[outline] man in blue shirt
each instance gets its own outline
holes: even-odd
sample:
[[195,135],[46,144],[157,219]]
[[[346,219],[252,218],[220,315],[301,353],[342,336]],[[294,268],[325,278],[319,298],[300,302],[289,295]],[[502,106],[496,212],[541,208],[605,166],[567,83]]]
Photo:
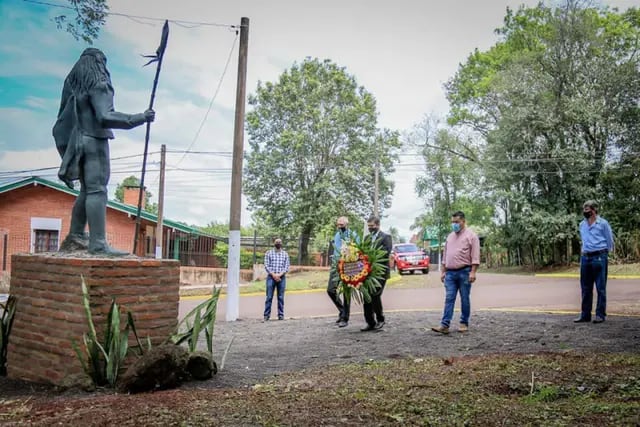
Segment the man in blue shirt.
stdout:
[[284,297],[286,282],[285,274],[289,271],[290,264],[290,260],[287,252],[282,249],[282,240],[277,237],[274,241],[274,248],[268,251],[265,255],[265,259],[264,263],[267,274],[266,285],[266,297],[264,315],[264,321],[268,321],[271,315],[272,303],[275,288],[277,288],[278,308],[278,320],[284,320]]
[[606,220],[598,215],[598,205],[596,201],[590,200],[583,204],[583,214],[585,218],[581,223],[579,227],[582,245],[580,277],[582,300],[580,317],[574,320],[575,323],[590,322],[593,303],[593,287],[595,282],[597,294],[597,300],[594,323],[601,323],[605,321],[606,315],[606,286],[608,270],[608,253],[614,250],[613,234],[609,224]]
[[337,263],[340,257],[342,246],[352,240],[358,242],[358,238],[357,234],[348,229],[348,218],[343,216],[337,219],[336,225],[338,230],[334,236],[333,243],[333,250],[332,261],[330,269],[330,275],[328,283],[327,292],[332,301],[335,305],[339,312],[339,317],[336,322],[340,328],[348,326],[350,311],[350,302],[339,296],[337,292],[337,288],[340,281],[337,269]]

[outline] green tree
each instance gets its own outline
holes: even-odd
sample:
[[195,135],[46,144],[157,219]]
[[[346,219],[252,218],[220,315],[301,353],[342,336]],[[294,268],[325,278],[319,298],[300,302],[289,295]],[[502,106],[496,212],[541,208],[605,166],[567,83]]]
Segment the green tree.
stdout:
[[[140,180],[136,177],[132,175],[126,178],[120,183],[117,186],[115,192],[115,199],[120,202],[124,202],[124,189],[127,187],[140,187]],[[157,215],[158,213],[158,207],[157,203],[151,203],[150,200],[152,196],[150,192],[145,190],[144,197],[144,203],[145,207],[144,210],[150,213]]]
[[393,244],[401,243],[405,243],[406,241],[405,237],[400,236],[399,231],[397,228],[392,226],[388,229],[387,233],[391,236]]
[[73,9],[75,16],[64,14],[54,17],[54,21],[56,22],[58,29],[63,29],[69,33],[77,40],[82,40],[87,43],[91,44],[98,38],[101,28],[105,23],[109,8],[106,0],[68,0],[68,2]]
[[394,169],[395,152],[399,145],[397,133],[377,128],[377,116],[375,98],[356,82],[355,78],[330,60],[306,59],[300,64],[295,64],[281,75],[277,82],[259,83],[256,93],[248,98],[253,110],[246,115],[250,150],[246,157],[244,192],[254,213],[254,222],[265,223],[277,230],[299,234],[302,260],[307,258],[309,241],[319,227],[327,223],[333,223],[337,215],[349,213],[364,218],[373,211],[374,189],[374,170],[377,161],[380,170],[379,201],[380,212],[390,205],[393,184],[388,177]]
[[[451,108],[449,123],[470,129],[480,135],[483,144],[478,151],[478,159],[483,168],[484,187],[492,193],[501,212],[504,242],[519,259],[526,257],[533,262],[559,261],[567,258],[568,247],[576,248],[578,215],[584,199],[618,199],[603,186],[608,172],[610,188],[628,196],[613,177],[624,172],[619,167],[621,154],[637,152],[640,87],[640,66],[637,44],[640,34],[640,12],[633,8],[623,12],[586,6],[586,2],[568,0],[556,8],[541,4],[533,8],[521,7],[516,11],[508,8],[503,27],[497,30],[502,40],[485,52],[474,51],[446,86]],[[534,234],[528,234],[532,224],[539,226]]]
[[420,151],[425,167],[424,173],[417,176],[415,186],[416,192],[425,202],[426,211],[416,218],[411,228],[422,236],[427,229],[435,231],[441,240],[449,231],[449,224],[452,213],[458,210],[464,211],[467,221],[475,227],[490,227],[495,211],[490,193],[485,190],[483,184],[482,167],[478,161],[479,149],[470,138],[464,138],[454,133],[452,129],[433,116],[427,116],[407,135],[407,143]]

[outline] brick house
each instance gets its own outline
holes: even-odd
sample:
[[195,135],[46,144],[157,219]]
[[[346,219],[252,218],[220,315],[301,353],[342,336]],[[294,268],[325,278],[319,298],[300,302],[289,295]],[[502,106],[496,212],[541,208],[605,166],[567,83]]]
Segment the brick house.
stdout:
[[[56,251],[69,230],[72,207],[79,192],[58,183],[35,176],[11,182],[0,183],[0,272],[10,272],[11,254],[16,253],[32,253]],[[205,267],[217,267],[217,261],[212,253],[216,243],[216,238],[179,222],[163,219],[163,258],[178,259],[182,265]],[[139,188],[125,188],[125,203],[109,200],[107,207],[107,239],[110,245],[118,249],[132,252],[134,238]],[[137,255],[154,257],[157,216],[143,210],[141,214],[140,234],[138,240]]]

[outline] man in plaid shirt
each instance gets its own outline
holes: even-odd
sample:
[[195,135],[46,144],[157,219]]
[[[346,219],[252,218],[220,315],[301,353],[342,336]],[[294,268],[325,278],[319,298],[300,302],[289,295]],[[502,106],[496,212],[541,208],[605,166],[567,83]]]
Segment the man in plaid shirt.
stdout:
[[274,293],[274,288],[277,287],[278,309],[278,320],[284,320],[284,295],[286,283],[286,279],[285,274],[289,271],[290,261],[287,252],[282,249],[282,240],[277,237],[274,241],[274,248],[269,250],[265,255],[264,263],[267,274],[266,285],[266,297],[264,315],[264,321],[268,321],[271,314],[272,301]]

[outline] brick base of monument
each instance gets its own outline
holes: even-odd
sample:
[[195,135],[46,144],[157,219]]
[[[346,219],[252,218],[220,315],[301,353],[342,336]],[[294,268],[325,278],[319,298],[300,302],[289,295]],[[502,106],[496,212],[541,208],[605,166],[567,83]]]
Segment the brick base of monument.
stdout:
[[[12,267],[10,291],[17,299],[17,307],[9,342],[7,361],[7,377],[41,383],[60,385],[66,383],[66,379],[84,372],[72,346],[73,339],[84,349],[82,336],[87,330],[87,322],[82,297],[81,276],[89,288],[92,315],[97,333],[102,336],[111,302],[114,297],[121,310],[121,327],[125,326],[127,310],[132,312],[138,334],[143,343],[150,337],[153,346],[163,342],[176,327],[178,315],[180,268],[178,261],[147,259],[130,256],[123,258],[99,258],[80,253],[67,254],[49,253],[45,254],[17,254],[12,256]],[[130,344],[135,345],[133,334],[130,334]]]

